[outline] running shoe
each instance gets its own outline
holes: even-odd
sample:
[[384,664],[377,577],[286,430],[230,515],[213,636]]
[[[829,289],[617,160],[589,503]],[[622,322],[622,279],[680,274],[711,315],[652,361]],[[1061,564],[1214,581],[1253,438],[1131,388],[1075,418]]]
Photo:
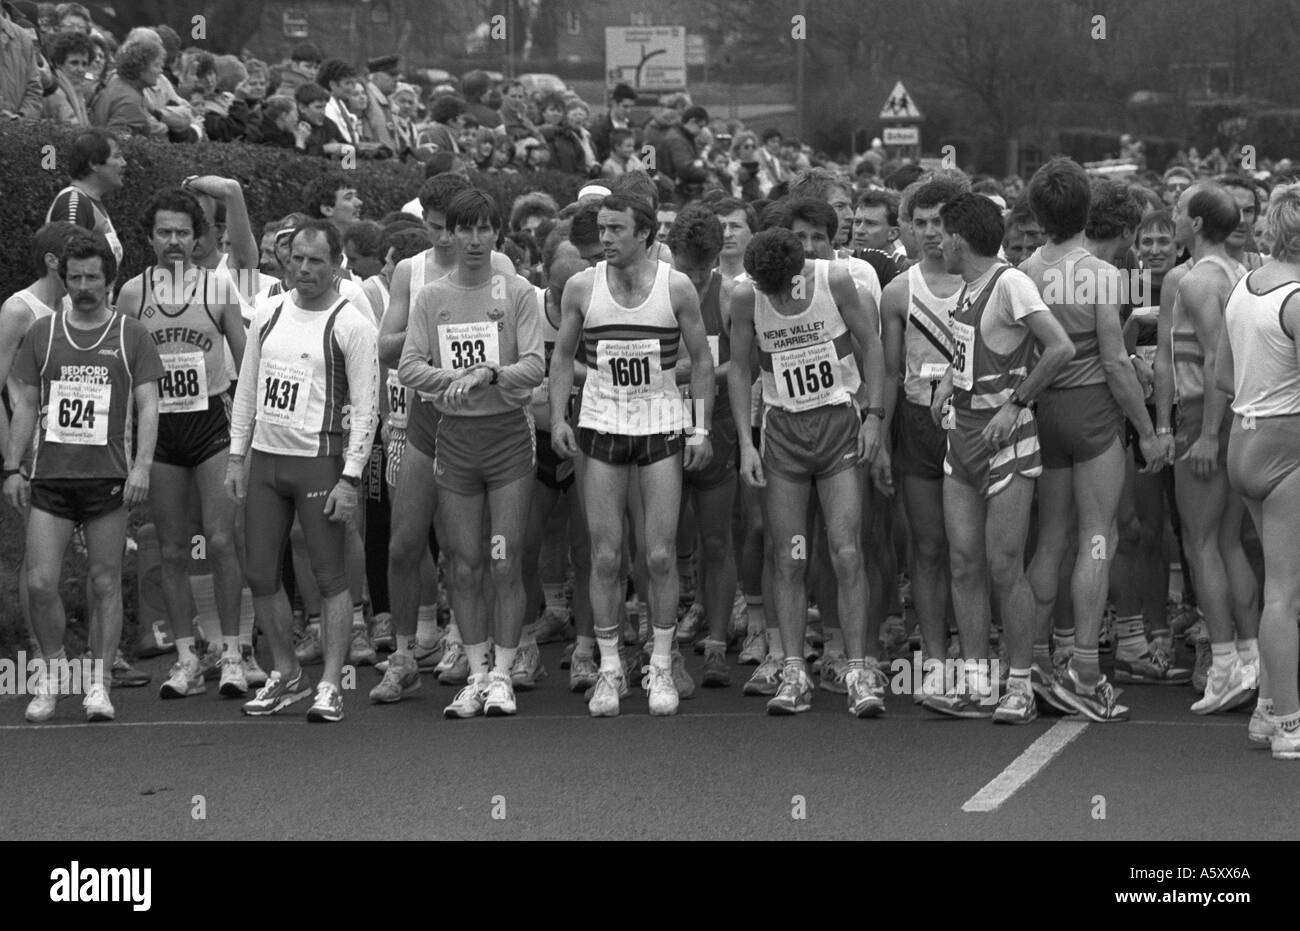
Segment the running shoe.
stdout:
[[781,716],[793,715],[810,711],[812,699],[812,683],[806,672],[798,670],[792,675],[782,670],[781,682],[775,694],[766,705],[768,715]]
[[295,657],[300,666],[320,664],[323,660],[323,651],[319,634],[310,627],[304,628],[298,641],[294,647]]
[[1067,704],[1054,694],[1052,685],[1058,673],[1055,669],[1043,669],[1037,662],[1031,666],[1030,680],[1032,689],[1037,700],[1040,712],[1049,713],[1056,715],[1067,715],[1075,713],[1073,707]]
[[49,674],[50,662],[39,659],[37,669],[32,698],[27,707],[25,714],[26,720],[32,723],[41,723],[48,720],[54,715],[58,701],[70,693],[71,683],[71,671],[66,663],[59,664],[60,677],[56,683]]
[[743,694],[751,696],[772,696],[776,694],[781,684],[781,665],[769,653],[757,668],[743,687]]
[[452,703],[444,709],[444,717],[450,719],[462,719],[474,717],[483,714],[487,681],[487,675],[482,673],[469,676],[465,685],[460,689]]
[[991,697],[982,699],[978,696],[970,694],[965,688],[953,687],[942,694],[926,696],[921,703],[925,709],[945,716],[964,719],[978,719],[991,717],[996,706]]
[[176,699],[205,693],[206,685],[198,657],[192,651],[190,655],[182,657],[172,665],[169,675],[160,688],[159,694],[162,699]]
[[761,665],[768,649],[766,630],[759,630],[749,634],[738,656],[738,665],[752,666]]
[[1129,709],[1116,701],[1121,693],[1102,675],[1095,687],[1089,688],[1081,683],[1073,667],[1067,667],[1063,674],[1056,677],[1053,683],[1054,696],[1069,705],[1074,712],[1080,713],[1094,721],[1103,723],[1129,720]]
[[205,681],[215,681],[219,679],[221,674],[221,662],[223,655],[223,650],[220,643],[196,641],[196,648],[200,671]]
[[540,645],[555,642],[573,640],[576,635],[572,622],[572,616],[567,610],[554,608],[546,608],[536,628],[536,642]]
[[1166,685],[1187,684],[1191,679],[1193,670],[1174,667],[1174,658],[1172,648],[1162,643],[1153,641],[1148,643],[1147,648],[1142,654],[1133,658],[1126,658],[1116,654],[1114,661],[1114,677],[1117,682]]
[[1191,705],[1193,713],[1204,714],[1227,712],[1250,701],[1257,686],[1256,673],[1251,665],[1244,663],[1234,654],[1230,664],[1226,669],[1211,663],[1203,697]]
[[915,704],[921,705],[927,696],[942,696],[945,691],[944,667],[942,663],[931,663],[926,668],[926,660],[922,660],[922,676],[915,684],[913,699]]
[[412,657],[395,653],[389,657],[382,679],[369,693],[370,700],[375,703],[394,703],[421,689],[420,671],[416,662]]
[[599,677],[599,670],[593,656],[587,655],[575,654],[570,665],[569,680],[569,687],[571,692],[584,692],[588,689],[594,687]]
[[730,687],[731,683],[730,670],[726,660],[725,650],[721,647],[712,645],[704,652],[704,668],[702,684],[705,688],[723,688]]
[[1278,731],[1271,714],[1263,710],[1263,703],[1259,703],[1254,709],[1248,726],[1248,739],[1253,742],[1261,744],[1269,744],[1272,738]]
[[365,626],[361,625],[353,625],[348,655],[348,661],[352,666],[374,665],[378,659],[376,651],[371,642],[369,634]]
[[467,683],[470,677],[468,656],[461,641],[448,641],[444,649],[444,653],[442,659],[434,669],[440,683],[447,685],[463,685]]
[[[136,669],[128,663],[120,648],[115,654],[114,660],[111,668],[111,681],[112,687],[121,688],[144,687],[150,683],[152,676]],[[90,658],[89,653],[86,658]]]
[[83,701],[83,708],[88,721],[95,722],[112,721],[115,717],[115,710],[109,698],[109,693],[107,687],[99,682],[92,683]]
[[522,691],[529,690],[535,687],[537,683],[547,677],[547,670],[541,662],[540,651],[536,643],[520,646],[516,653],[510,674],[513,687]]
[[849,713],[859,718],[879,717],[885,712],[885,694],[888,684],[878,665],[869,665],[864,668],[848,668],[843,679],[847,697]]
[[278,671],[272,671],[266,683],[256,694],[255,698],[243,705],[243,713],[252,716],[264,716],[273,714],[311,695],[313,690],[303,670],[299,669],[297,675],[286,681]]
[[748,606],[743,591],[738,587],[733,600],[732,609],[729,617],[728,634],[729,639],[744,638],[748,625]]
[[685,668],[684,659],[679,649],[674,645],[671,656],[671,674],[676,693],[680,699],[687,700],[693,698],[696,688],[695,682]]
[[1028,724],[1035,720],[1038,715],[1033,689],[1009,682],[1007,689],[1000,699],[992,716],[993,724]]
[[1275,730],[1270,740],[1272,755],[1274,759],[1291,760],[1300,759],[1300,729],[1287,731],[1275,725]]
[[910,649],[909,639],[904,618],[894,613],[886,617],[880,628],[880,641],[885,658],[891,659],[904,658],[908,657]]
[[672,668],[665,669],[652,663],[641,670],[644,677],[642,681],[642,689],[648,692],[649,710],[651,715],[660,716],[675,715],[679,705],[679,695],[674,683],[674,677]]
[[371,643],[376,651],[393,652],[396,646],[395,635],[390,612],[382,612],[374,616],[371,631]]
[[618,716],[620,709],[620,699],[627,697],[628,691],[625,677],[621,671],[599,670],[593,693],[589,701],[589,711],[592,717],[611,717]]
[[675,638],[678,645],[693,643],[700,630],[705,617],[703,605],[698,602],[693,602],[681,616],[678,622]]
[[268,677],[266,672],[259,666],[252,644],[242,644],[240,649],[245,681],[250,687],[259,688],[266,683]]
[[511,675],[495,672],[489,672],[487,686],[483,696],[483,707],[485,716],[491,717],[515,715],[517,708]]
[[845,678],[849,670],[847,657],[842,653],[837,652],[833,653],[829,652],[823,654],[818,667],[819,671],[819,688],[835,694],[850,694]]
[[236,654],[224,655],[221,664],[219,692],[222,696],[230,698],[238,698],[246,696],[249,689],[249,684],[245,676],[242,657]]
[[343,705],[341,691],[335,686],[327,682],[321,682],[316,686],[315,698],[307,713],[307,721],[314,723],[331,723],[341,721],[343,717]]
[[573,655],[577,646],[576,640],[567,644],[564,648],[561,655],[560,666],[562,670],[570,668]]

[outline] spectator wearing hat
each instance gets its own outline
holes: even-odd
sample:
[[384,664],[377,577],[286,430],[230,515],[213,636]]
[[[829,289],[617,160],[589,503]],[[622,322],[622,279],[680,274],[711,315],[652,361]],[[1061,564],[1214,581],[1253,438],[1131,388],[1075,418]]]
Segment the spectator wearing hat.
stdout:
[[503,118],[500,109],[502,102],[502,95],[494,86],[490,77],[485,71],[475,70],[463,75],[461,81],[462,93],[467,102],[469,114],[477,120],[480,126],[495,130],[503,125]]
[[631,109],[639,95],[627,84],[621,83],[614,86],[610,93],[608,110],[596,120],[590,131],[597,159],[603,163],[611,156],[614,146],[612,135],[615,128],[633,131],[635,149],[636,127],[632,124]]
[[12,5],[6,2],[0,9],[0,117],[12,119],[17,118],[40,119],[44,94],[35,40],[16,22]]
[[316,83],[319,68],[323,59],[320,51],[314,44],[304,43],[297,46],[292,50],[289,63],[279,68],[276,76],[278,88],[277,92],[292,95],[303,85]]
[[367,96],[367,108],[363,118],[369,138],[396,153],[399,148],[394,120],[392,97],[397,88],[400,71],[400,56],[390,55],[368,59],[367,64],[369,79],[365,88]]

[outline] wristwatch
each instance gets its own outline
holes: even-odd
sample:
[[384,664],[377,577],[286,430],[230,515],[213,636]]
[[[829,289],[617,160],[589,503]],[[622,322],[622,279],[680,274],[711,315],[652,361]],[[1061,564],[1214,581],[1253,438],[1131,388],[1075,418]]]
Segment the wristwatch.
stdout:
[[361,479],[360,476],[353,476],[345,474],[340,475],[340,481],[345,482],[354,488],[359,488]]
[[861,418],[864,423],[867,416],[874,415],[881,421],[883,422],[886,412],[883,407],[870,407],[863,410]]
[[1029,406],[1030,402],[1021,397],[1017,389],[1012,392],[1009,401],[1018,407],[1023,409]]

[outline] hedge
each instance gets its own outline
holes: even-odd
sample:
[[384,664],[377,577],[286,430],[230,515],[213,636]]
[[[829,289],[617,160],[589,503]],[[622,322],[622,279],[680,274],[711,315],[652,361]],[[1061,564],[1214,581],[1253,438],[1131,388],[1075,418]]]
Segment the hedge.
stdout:
[[[165,144],[133,137],[123,144],[128,167],[123,188],[105,199],[105,205],[122,240],[125,254],[118,282],[125,281],[154,260],[152,251],[138,227],[138,219],[153,192],[199,173],[237,178],[241,183],[256,235],[264,223],[300,209],[302,189],[318,174],[330,168],[329,161],[266,146],[236,143]],[[50,202],[68,182],[66,154],[76,131],[49,123],[8,122],[0,132],[0,227],[4,248],[0,249],[0,295],[6,296],[32,283],[28,254],[31,238],[42,223]],[[377,219],[415,197],[424,177],[421,164],[361,160],[348,173],[355,178],[365,217]],[[543,189],[563,204],[573,201],[584,179],[552,171],[532,175],[474,176],[474,183],[494,196],[506,212],[514,198],[526,192]]]

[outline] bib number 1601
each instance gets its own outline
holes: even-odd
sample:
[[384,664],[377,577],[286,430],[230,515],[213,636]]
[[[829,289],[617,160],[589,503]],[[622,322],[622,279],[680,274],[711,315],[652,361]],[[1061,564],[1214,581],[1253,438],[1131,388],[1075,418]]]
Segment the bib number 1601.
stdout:
[[650,361],[648,357],[614,357],[609,360],[611,378],[615,386],[623,387],[648,385],[650,378]]

